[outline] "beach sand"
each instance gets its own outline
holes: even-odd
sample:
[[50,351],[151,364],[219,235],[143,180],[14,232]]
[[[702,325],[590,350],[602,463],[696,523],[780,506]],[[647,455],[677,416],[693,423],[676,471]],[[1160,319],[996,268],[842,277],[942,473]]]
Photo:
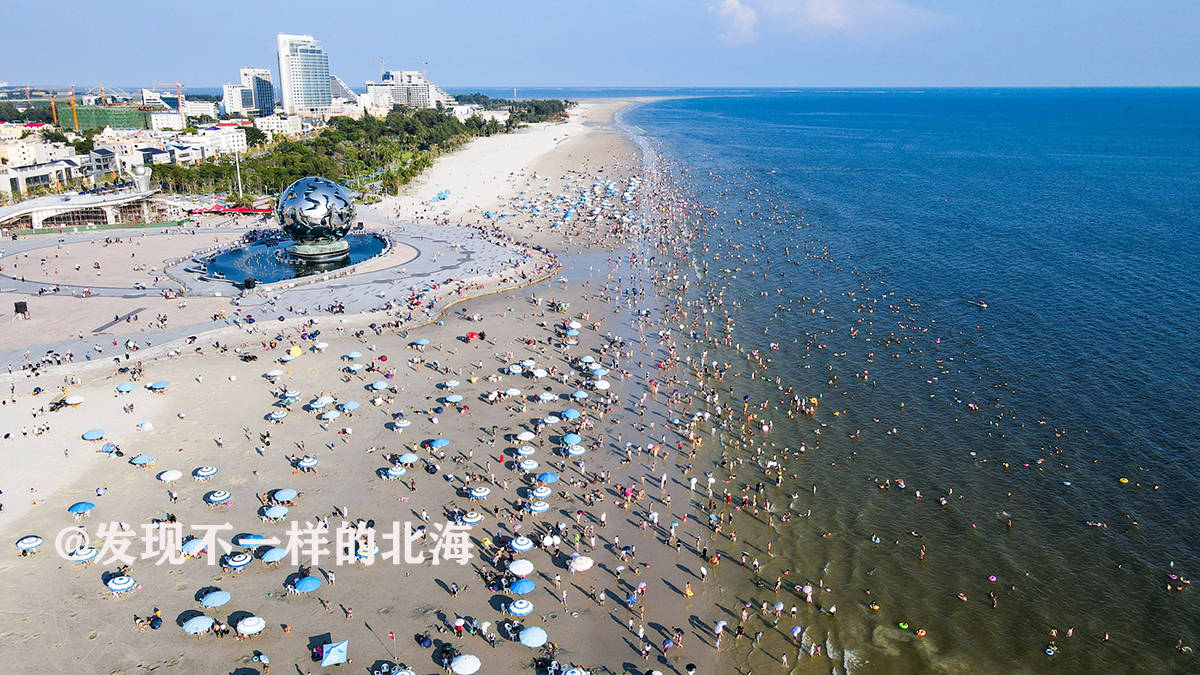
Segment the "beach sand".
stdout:
[[[349,520],[372,519],[381,530],[398,521],[442,523],[447,505],[480,509],[461,493],[467,473],[481,474],[471,485],[490,484],[494,494],[483,502],[485,520],[471,531],[474,542],[512,532],[508,515],[523,484],[519,473],[499,466],[497,455],[520,444],[502,438],[529,427],[535,418],[573,406],[596,418],[600,413],[566,398],[579,383],[499,374],[508,365],[530,357],[562,374],[573,367],[565,353],[548,344],[563,320],[588,317],[570,357],[599,354],[607,332],[636,336],[632,306],[600,290],[606,277],[648,284],[641,261],[614,260],[604,249],[621,242],[583,217],[554,228],[551,217],[518,214],[496,225],[504,233],[578,259],[568,261],[561,280],[465,302],[448,311],[443,325],[429,325],[404,335],[363,330],[373,316],[319,317],[316,325],[328,347],[318,354],[289,325],[271,350],[263,346],[275,333],[229,328],[205,335],[170,358],[163,347],[134,353],[123,365],[143,360],[144,373],[131,394],[116,394],[115,385],[126,379],[108,360],[52,368],[34,379],[19,371],[0,385],[16,399],[0,408],[5,457],[0,542],[36,533],[47,540],[37,555],[25,558],[10,547],[0,563],[0,637],[21,656],[9,672],[255,672],[254,651],[267,653],[278,672],[316,672],[311,647],[348,639],[355,669],[395,658],[419,673],[440,672],[440,664],[412,640],[420,632],[481,657],[484,672],[525,671],[538,652],[502,637],[494,649],[478,637],[456,638],[435,628],[460,617],[492,622],[496,633],[509,595],[488,592],[478,571],[491,569],[491,549],[476,549],[470,564],[336,565],[330,553],[311,572],[326,582],[311,595],[288,595],[284,584],[298,569],[286,561],[270,568],[257,559],[236,575],[201,561],[157,565],[157,556],[131,563],[138,589],[116,598],[103,585],[118,563],[69,564],[53,551],[58,531],[82,524],[94,538],[108,522],[127,523],[134,535],[129,553],[143,553],[142,527],[171,513],[185,526],[231,524],[221,539],[248,532],[286,539],[287,523],[264,524],[258,516],[261,494],[290,487],[303,493],[284,521]],[[641,395],[665,351],[649,338],[620,361],[629,378],[611,376],[623,425],[599,419],[584,435],[587,476],[610,470],[599,503],[584,505],[582,487],[557,485],[548,514],[522,517],[521,533],[539,532],[556,523],[595,527],[595,551],[584,537],[579,550],[597,561],[593,570],[571,575],[563,558],[538,549],[522,555],[535,566],[534,614],[523,623],[543,627],[560,647],[559,660],[598,670],[682,672],[688,661],[714,673],[710,605],[722,597],[712,578],[702,583],[692,543],[710,534],[696,522],[680,463],[653,464],[647,454],[622,465],[621,439],[644,444],[677,432],[634,432],[629,402]],[[399,215],[443,222],[479,221],[483,212],[510,213],[514,195],[561,192],[568,183],[606,178],[619,184],[641,169],[635,146],[611,126],[612,114],[630,101],[587,102],[571,121],[476,141],[440,161],[393,205]],[[282,424],[268,424],[281,385],[300,390],[302,403],[324,393],[362,406],[325,425],[297,404]],[[186,636],[177,624],[198,611],[228,623],[250,612],[268,621],[264,633],[250,640]],[[381,480],[386,454],[411,450],[442,467],[436,476],[414,468],[403,482]],[[353,350],[381,369],[396,368],[383,402],[364,387],[381,374],[347,374],[341,356]],[[511,386],[530,394],[547,388],[560,397],[551,403],[488,403],[480,396]],[[68,376],[80,379],[69,391],[86,397],[82,405],[32,417],[29,413],[56,398]],[[457,378],[469,412],[424,413],[448,393],[437,384]],[[647,641],[657,646],[676,625],[685,630],[684,647],[643,661],[639,651]],[[613,490],[616,484],[639,487],[646,476],[647,499],[625,512]],[[100,427],[125,457],[109,459],[79,434]],[[222,608],[202,610],[196,598],[208,586],[228,590],[233,599]],[[622,606],[630,583],[647,582],[644,618]],[[539,433],[537,461],[557,462],[554,428]],[[685,515],[679,552],[666,544],[666,524]],[[94,502],[95,512],[78,524],[65,509],[77,500]],[[319,460],[317,473],[299,473],[287,457],[308,454]],[[444,460],[417,445],[434,436],[450,439]],[[163,629],[141,631],[133,620],[161,610]],[[232,493],[230,505],[212,509],[203,499],[213,489]],[[204,464],[220,469],[215,478],[200,484],[189,474]],[[293,342],[307,349],[289,364],[275,362]],[[138,469],[126,461],[141,452],[156,456],[152,467]],[[387,427],[398,410],[413,424],[401,434]],[[637,545],[637,564],[617,560],[619,546]],[[172,487],[154,477],[168,468],[184,473]],[[561,473],[565,483],[585,476],[571,460]],[[662,512],[661,526],[642,528],[648,508]],[[664,424],[665,408],[651,401],[646,418]],[[464,343],[456,337],[483,329],[488,338]],[[274,386],[261,375],[275,367],[285,371]],[[172,383],[164,394],[143,386],[160,379]],[[570,303],[567,313],[547,310],[550,299]],[[445,204],[426,201],[443,188],[452,192]],[[419,337],[431,342],[421,353],[405,346]],[[242,346],[258,360],[244,363],[232,348]],[[592,588],[608,595],[603,607],[590,595]],[[566,604],[552,580],[561,574]],[[683,596],[687,582],[697,591],[694,599]],[[664,490],[656,483],[668,466]]]

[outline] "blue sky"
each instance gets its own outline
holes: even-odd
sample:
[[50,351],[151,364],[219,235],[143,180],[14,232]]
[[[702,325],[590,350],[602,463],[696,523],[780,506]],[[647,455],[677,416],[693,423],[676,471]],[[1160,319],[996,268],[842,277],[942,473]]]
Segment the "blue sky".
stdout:
[[378,75],[380,58],[391,68],[417,68],[427,60],[430,78],[446,86],[957,86],[1200,85],[1200,0],[609,0],[605,3],[580,0],[419,0],[320,2],[175,3],[158,1],[67,2],[52,5],[23,1],[5,9],[5,56],[0,79],[15,83],[133,86],[179,80],[188,86],[216,86],[236,79],[239,66],[276,67],[274,35],[278,32],[309,33],[321,40],[330,54],[331,69],[355,88]]

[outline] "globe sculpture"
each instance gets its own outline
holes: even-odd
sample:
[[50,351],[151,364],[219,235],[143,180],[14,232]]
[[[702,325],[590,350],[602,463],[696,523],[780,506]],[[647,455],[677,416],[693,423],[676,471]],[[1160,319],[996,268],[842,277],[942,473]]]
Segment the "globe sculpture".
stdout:
[[289,250],[292,255],[312,261],[333,260],[349,256],[349,244],[343,239],[352,227],[355,209],[348,191],[333,181],[320,177],[307,177],[296,181],[283,190],[276,204],[275,217],[280,227],[294,243]]

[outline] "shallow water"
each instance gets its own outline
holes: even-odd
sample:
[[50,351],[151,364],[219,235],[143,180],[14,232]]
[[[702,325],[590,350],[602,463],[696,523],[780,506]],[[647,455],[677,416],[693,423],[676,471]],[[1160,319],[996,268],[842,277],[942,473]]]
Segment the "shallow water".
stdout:
[[[1193,575],[1200,563],[1195,515],[1200,481],[1193,467],[1200,361],[1193,346],[1200,329],[1195,272],[1200,269],[1200,93],[1196,90],[955,90],[911,92],[808,92],[664,101],[632,109],[625,118],[657,139],[705,206],[716,208],[689,254],[695,293],[720,291],[735,323],[730,339],[750,350],[778,342],[765,373],[821,402],[815,417],[786,418],[773,383],[737,378],[720,383],[756,403],[768,399],[773,431],[759,440],[809,452],[785,462],[793,476],[766,493],[776,504],[813,517],[774,525],[775,560],[754,549],[766,529],[736,520],[742,545],[762,559],[770,582],[783,570],[835,589],[816,598],[821,605],[838,604],[836,619],[802,606],[797,622],[850,672],[1099,670],[1105,668],[1187,671],[1199,665],[1175,649],[1176,640],[1198,641],[1191,586],[1168,593],[1167,574]],[[760,651],[734,659],[755,668],[777,659],[791,621],[787,615]],[[744,353],[724,350],[708,354],[748,374]],[[743,467],[729,489],[764,479],[761,472]],[[737,597],[774,600],[774,594],[745,586]],[[799,667],[827,671],[831,662],[802,657]],[[1060,631],[1055,656],[1044,654],[1053,627]],[[986,311],[967,304],[967,299],[986,299]],[[882,609],[869,611],[866,587]]]

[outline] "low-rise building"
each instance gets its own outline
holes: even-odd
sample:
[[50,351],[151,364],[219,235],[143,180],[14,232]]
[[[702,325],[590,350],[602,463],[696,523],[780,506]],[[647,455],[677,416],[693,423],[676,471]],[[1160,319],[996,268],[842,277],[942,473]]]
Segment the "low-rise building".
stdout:
[[281,135],[289,137],[296,137],[304,133],[304,126],[300,117],[296,115],[275,114],[273,115],[255,118],[253,125],[272,138],[277,135]]

